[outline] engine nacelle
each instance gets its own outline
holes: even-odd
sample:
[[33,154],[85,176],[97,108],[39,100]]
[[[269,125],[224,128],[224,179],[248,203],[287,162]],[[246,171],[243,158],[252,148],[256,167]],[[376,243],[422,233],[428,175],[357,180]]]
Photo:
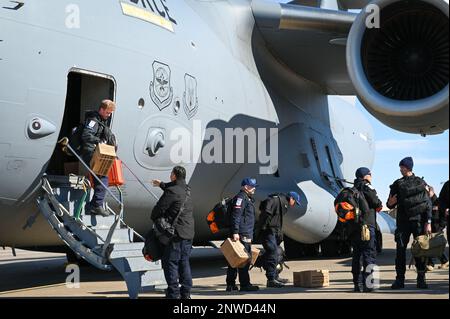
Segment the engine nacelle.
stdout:
[[347,60],[348,70],[360,101],[371,114],[386,125],[397,130],[410,133],[431,134],[441,133],[449,128],[449,5],[442,0],[376,0],[371,3],[379,7],[380,28],[368,28],[367,21],[371,21],[374,11],[363,10],[356,20],[349,35],[347,47]]

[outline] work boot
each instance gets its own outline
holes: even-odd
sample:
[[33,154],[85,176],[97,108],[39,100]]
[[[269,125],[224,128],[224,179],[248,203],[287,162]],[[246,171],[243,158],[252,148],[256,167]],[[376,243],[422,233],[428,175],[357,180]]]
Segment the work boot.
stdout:
[[240,291],[251,292],[258,291],[259,289],[259,287],[251,284],[246,286],[241,286]]
[[447,261],[447,262],[440,265],[439,268],[440,269],[449,269],[449,261]]
[[426,282],[425,275],[424,273],[419,273],[417,279],[417,288],[420,289],[428,289],[428,286]]
[[99,215],[105,217],[109,216],[109,212],[102,207],[100,206],[98,207],[92,207],[90,211],[90,214],[93,215]]
[[275,279],[273,280],[268,280],[267,283],[267,288],[283,288],[285,285],[281,282]]
[[227,285],[226,292],[238,291],[239,289],[237,285],[235,284],[231,284],[233,285]]
[[395,290],[399,289],[403,289],[405,287],[404,284],[404,279],[401,279],[397,278],[394,282],[391,287],[391,289]]

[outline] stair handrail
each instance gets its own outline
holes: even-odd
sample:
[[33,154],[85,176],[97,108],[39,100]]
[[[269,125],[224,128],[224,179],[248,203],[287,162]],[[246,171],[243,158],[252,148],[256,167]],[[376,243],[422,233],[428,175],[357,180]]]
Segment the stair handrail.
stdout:
[[72,154],[75,155],[80,162],[91,174],[105,189],[111,196],[119,205],[123,206],[123,202],[121,201],[110,191],[108,186],[104,184],[98,176],[93,171],[84,161],[70,145],[69,143],[69,139],[66,137],[64,137],[57,143],[63,146],[65,148],[69,149]]
[[[68,137],[65,137],[57,143],[59,144],[68,149],[69,149],[72,154],[75,155],[82,165],[88,170],[105,189],[120,206],[121,212],[121,216],[123,213],[124,206],[121,192],[119,188],[120,200],[116,198],[116,197],[102,181],[98,177],[77,153],[70,145]],[[142,240],[145,241],[145,238],[137,232],[132,228],[127,225],[120,215],[119,219],[122,225],[123,225],[129,229]],[[118,214],[106,205],[107,208],[113,215],[118,216]],[[156,195],[151,192],[150,193],[157,198]],[[130,170],[128,166],[124,165]],[[114,229],[109,229],[113,231],[114,233]],[[146,187],[144,188],[149,191]],[[133,176],[135,174],[132,172]]]
[[[56,205],[55,209],[59,209],[62,213],[63,214],[65,214],[70,217],[71,216],[69,212],[67,210],[55,197],[53,193],[53,189],[50,184],[50,183],[44,174],[43,178],[44,182],[42,186],[42,187],[47,194],[51,202],[54,207]],[[93,231],[88,227],[87,227],[80,221],[74,218],[75,221],[83,226],[85,226],[88,231],[94,235],[103,242],[105,242],[105,240],[99,235],[94,231]],[[54,212],[60,217],[63,215],[58,214],[58,212]]]

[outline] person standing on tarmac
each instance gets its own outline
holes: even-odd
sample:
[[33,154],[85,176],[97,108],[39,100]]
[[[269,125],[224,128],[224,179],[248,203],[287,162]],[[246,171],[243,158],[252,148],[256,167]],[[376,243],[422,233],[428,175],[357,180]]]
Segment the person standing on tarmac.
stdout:
[[[376,214],[382,210],[383,205],[381,201],[378,197],[375,188],[371,185],[372,179],[372,173],[368,168],[362,167],[356,171],[356,178],[354,182],[354,186],[359,192],[362,195],[359,200],[359,206],[362,218],[361,222],[352,234],[352,245],[353,249],[352,264],[352,272],[355,292],[360,292],[359,278],[361,271],[361,264],[360,260],[362,255],[363,263],[363,274],[362,272],[363,288],[363,292],[371,292],[375,289],[367,283],[368,278],[372,272],[371,266],[376,265],[376,224]],[[361,237],[362,225],[367,225],[369,230],[370,237],[368,241],[363,241]]]
[[186,171],[182,166],[178,166],[172,169],[170,177],[171,183],[164,183],[159,180],[152,180],[153,186],[161,188],[164,192],[162,196],[152,211],[151,218],[154,222],[161,217],[165,217],[173,226],[175,230],[175,236],[164,248],[162,260],[162,266],[168,287],[166,291],[166,298],[171,299],[191,299],[190,295],[193,284],[190,263],[189,259],[191,254],[193,241],[195,234],[195,227],[193,215],[193,205],[190,192],[190,188],[186,182]]
[[[432,210],[432,232],[435,233],[443,231],[446,225],[445,215],[440,212],[439,207],[439,200],[435,192],[433,187],[429,186],[429,195],[431,199],[433,207]],[[448,269],[449,265],[449,261],[444,250],[444,253],[439,257],[441,264],[439,267],[441,269]],[[426,268],[428,272],[433,271],[435,266],[434,262],[434,258],[428,258]]]
[[[242,187],[240,192],[232,199],[232,210],[230,218],[230,223],[231,227],[230,232],[230,236],[233,241],[240,241],[243,245],[248,253],[251,254],[251,245],[253,238],[255,219],[254,195],[258,186],[255,178],[245,178],[241,184]],[[249,270],[250,264],[248,264],[243,268],[236,269],[228,266],[226,281],[227,286],[226,291],[229,292],[238,290],[236,283],[237,276],[239,272],[240,291],[250,292],[259,290],[259,287],[251,284],[250,279]]]
[[446,220],[447,236],[447,240],[449,240],[449,210],[450,204],[449,195],[450,197],[449,191],[450,193],[449,185],[449,181],[447,181],[444,185],[439,195],[439,211],[441,215],[441,216],[445,216]]
[[264,268],[266,271],[267,283],[267,287],[281,288],[289,281],[286,279],[280,278],[277,270],[277,266],[279,258],[278,253],[278,246],[282,243],[283,239],[282,226],[283,228],[283,217],[287,212],[289,207],[296,205],[300,206],[300,195],[293,191],[287,194],[277,194],[271,195],[261,203],[260,208],[261,212],[256,230],[256,237],[261,240],[265,251],[264,258]]
[[[103,143],[117,147],[115,137],[108,126],[108,120],[116,109],[116,104],[110,100],[103,100],[98,111],[93,111],[86,114],[85,124],[81,136],[81,156],[84,162],[89,166],[97,145]],[[90,202],[86,211],[93,215],[109,216],[109,212],[104,209],[104,199],[106,195],[106,189],[94,177],[93,179],[94,193],[92,201]],[[104,185],[108,187],[109,181],[108,176],[98,176]]]
[[[412,171],[414,166],[413,158],[407,157],[400,162],[400,171],[403,177],[397,180],[390,186],[391,190],[387,204],[388,208],[392,209],[397,207],[397,228],[395,232],[395,240],[397,245],[396,252],[396,279],[390,288],[395,289],[404,289],[406,267],[406,250],[411,234],[415,237],[422,235],[426,233],[431,234],[432,212],[432,204],[427,189],[427,185],[424,180],[414,175]],[[417,288],[422,289],[428,289],[425,276],[425,261],[421,258],[415,258],[415,262],[417,270]]]

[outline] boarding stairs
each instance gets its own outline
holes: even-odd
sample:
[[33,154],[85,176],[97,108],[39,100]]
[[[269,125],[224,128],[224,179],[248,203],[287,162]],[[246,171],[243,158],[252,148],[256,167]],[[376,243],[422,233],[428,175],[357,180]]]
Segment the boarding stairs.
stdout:
[[106,204],[106,208],[111,214],[107,217],[86,214],[85,207],[93,192],[89,181],[86,177],[73,175],[67,176],[56,176],[44,175],[42,179],[42,194],[37,200],[38,205],[41,212],[64,243],[80,257],[100,270],[109,271],[116,269],[125,280],[130,298],[137,299],[140,292],[167,287],[160,261],[156,262],[149,262],[143,256],[142,251],[144,244],[144,238],[124,222],[124,207],[119,186],[115,195],[107,188],[108,193],[120,204],[120,213],[117,213]]

